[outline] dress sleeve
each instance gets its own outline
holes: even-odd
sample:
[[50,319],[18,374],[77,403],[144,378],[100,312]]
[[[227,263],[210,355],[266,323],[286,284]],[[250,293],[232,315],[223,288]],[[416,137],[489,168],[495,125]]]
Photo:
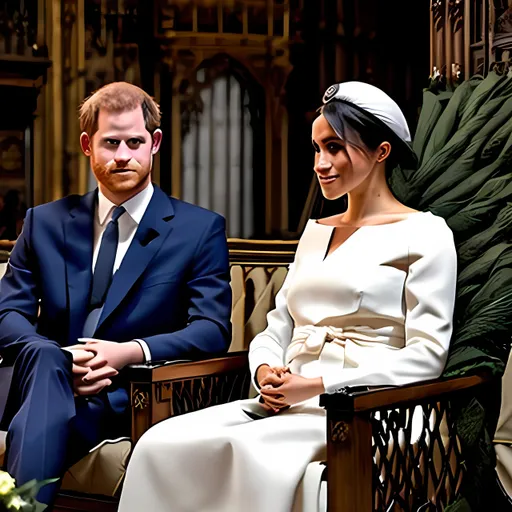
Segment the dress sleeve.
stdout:
[[284,365],[284,353],[291,339],[293,328],[293,320],[289,313],[287,303],[287,296],[291,281],[292,281],[295,267],[293,263],[289,267],[288,273],[280,290],[276,296],[275,307],[267,316],[267,328],[253,339],[250,345],[249,354],[249,359],[250,369],[254,384],[259,388],[255,380],[256,372],[259,366],[266,364],[272,367]]
[[333,393],[346,386],[356,386],[403,385],[425,380],[435,379],[440,376],[446,363],[453,327],[453,315],[456,289],[457,269],[457,259],[452,232],[442,218],[434,217],[435,221],[414,232],[409,247],[409,269],[405,284],[405,346],[398,349],[384,345],[370,348],[362,347],[351,341],[347,341],[346,352],[350,359],[359,362],[358,367],[338,370],[326,368],[322,376],[326,392]]

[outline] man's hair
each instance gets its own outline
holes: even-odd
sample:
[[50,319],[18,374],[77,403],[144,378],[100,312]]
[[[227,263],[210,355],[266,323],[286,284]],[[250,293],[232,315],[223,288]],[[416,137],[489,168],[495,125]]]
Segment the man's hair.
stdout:
[[145,126],[149,133],[153,133],[160,125],[161,114],[159,106],[152,97],[140,88],[132,84],[125,82],[114,82],[104,86],[91,94],[89,97],[84,100],[79,109],[80,130],[87,133],[91,138],[98,128],[98,117],[100,109],[116,113],[135,110],[138,106],[142,108]]

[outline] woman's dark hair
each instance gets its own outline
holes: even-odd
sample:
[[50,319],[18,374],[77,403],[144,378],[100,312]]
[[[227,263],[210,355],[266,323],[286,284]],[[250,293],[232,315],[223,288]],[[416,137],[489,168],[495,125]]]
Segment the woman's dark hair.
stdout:
[[350,103],[335,99],[325,104],[320,110],[337,135],[348,143],[363,150],[375,151],[382,142],[386,141],[391,144],[391,151],[386,161],[386,171],[387,177],[399,165],[403,168],[416,168],[417,160],[405,141],[401,140],[389,127],[376,117],[362,109]]

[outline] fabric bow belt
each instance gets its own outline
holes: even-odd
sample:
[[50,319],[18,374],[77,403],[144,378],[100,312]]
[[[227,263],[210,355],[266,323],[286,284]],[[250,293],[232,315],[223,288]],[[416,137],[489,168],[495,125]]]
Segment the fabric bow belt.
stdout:
[[290,363],[300,354],[307,354],[313,356],[318,356],[321,352],[326,342],[334,343],[343,347],[345,346],[345,340],[354,334],[354,328],[338,328],[326,326],[321,327],[317,326],[306,326],[294,328],[292,340],[286,352],[286,364]]
[[349,326],[342,328],[338,328],[327,326],[318,326],[308,325],[295,328],[293,332],[292,340],[286,351],[285,364],[288,364],[300,355],[306,355],[319,358],[326,342],[330,343],[329,356],[325,355],[329,360],[335,353],[337,358],[344,359],[344,351],[347,339],[360,346],[388,345],[392,348],[400,348],[403,344],[403,337],[397,337],[389,328],[379,329],[373,329],[367,326]]

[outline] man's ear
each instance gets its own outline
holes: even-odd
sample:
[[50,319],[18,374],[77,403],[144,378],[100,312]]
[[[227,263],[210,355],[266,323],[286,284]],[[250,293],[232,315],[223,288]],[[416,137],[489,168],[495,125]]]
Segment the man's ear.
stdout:
[[86,132],[82,132],[80,136],[80,145],[83,152],[86,156],[90,156],[91,154],[91,139],[87,133]]
[[163,135],[161,130],[160,129],[156,129],[153,133],[152,138],[152,155],[155,155],[159,150],[162,140]]
[[385,159],[389,157],[391,150],[391,145],[389,142],[385,141],[380,144],[377,150],[377,156],[378,154],[377,160],[379,163],[384,161]]

